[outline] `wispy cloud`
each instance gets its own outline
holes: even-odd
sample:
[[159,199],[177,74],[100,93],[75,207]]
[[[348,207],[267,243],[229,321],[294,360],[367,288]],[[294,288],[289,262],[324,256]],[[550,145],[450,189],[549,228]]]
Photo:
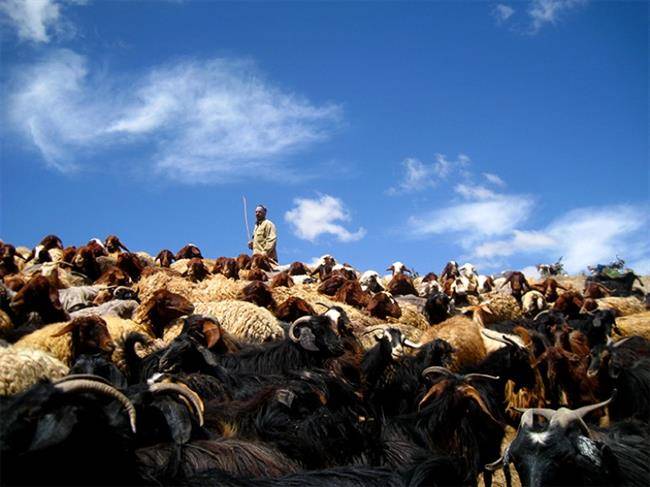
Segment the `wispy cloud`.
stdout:
[[645,242],[649,221],[643,208],[627,205],[616,206],[596,207],[574,209],[555,219],[545,228],[538,230],[513,230],[512,235],[503,240],[486,241],[475,247],[473,255],[482,258],[509,257],[515,255],[540,255],[554,260],[562,255],[565,268],[570,272],[577,272],[583,270],[589,265],[613,259],[617,254],[641,262],[650,253],[650,246]]
[[437,153],[434,157],[434,161],[430,163],[426,163],[416,158],[408,158],[401,162],[405,172],[401,179],[396,185],[389,188],[386,193],[390,195],[394,195],[417,192],[429,188],[435,187],[440,181],[448,179],[452,174],[463,171],[471,162],[470,158],[464,154],[459,154],[455,160],[449,160],[446,155]]
[[505,4],[498,4],[492,9],[492,14],[495,18],[498,24],[500,24],[506,21],[515,13],[515,9]]
[[556,24],[567,12],[572,10],[587,3],[587,0],[533,0],[530,5],[528,10],[528,14],[531,20],[532,33],[536,33],[543,27],[548,24]]
[[502,178],[495,174],[491,173],[482,173],[482,174],[487,181],[492,184],[499,187],[505,187],[506,185],[505,181]]
[[350,242],[359,240],[365,236],[366,232],[363,226],[353,232],[345,228],[341,223],[352,221],[350,213],[341,200],[329,195],[323,195],[316,199],[302,198],[294,199],[295,207],[284,214],[285,221],[291,225],[294,234],[299,238],[313,242],[320,236],[327,234],[334,235],[340,242]]
[[568,13],[586,4],[589,0],[532,0],[528,2],[525,13],[521,14],[517,14],[517,19],[512,18],[516,11],[515,9],[506,4],[498,4],[493,7],[490,14],[495,18],[497,25],[508,25],[513,31],[528,35],[535,35],[543,28],[548,25],[555,25],[562,19],[566,17]]
[[135,147],[144,153],[145,166],[176,181],[191,182],[217,182],[243,176],[258,178],[282,178],[292,174],[291,168],[279,160],[298,150],[327,137],[341,117],[341,107],[335,104],[316,105],[300,95],[279,89],[261,75],[251,62],[225,59],[188,59],[153,67],[140,76],[118,77],[94,69],[87,58],[68,50],[58,50],[40,63],[23,68],[9,96],[11,120],[38,148],[49,165],[64,172],[82,169],[89,164],[87,154],[107,152],[114,147]]
[[482,239],[508,234],[528,218],[532,205],[531,201],[527,197],[520,195],[495,195],[472,201],[464,202],[448,206],[417,216],[411,216],[408,221],[408,227],[411,234],[415,236],[424,236],[438,234],[454,234],[461,245],[469,245]]
[[19,39],[23,41],[30,41],[36,43],[47,43],[51,41],[53,36],[65,34],[70,35],[74,28],[62,15],[62,11],[65,6],[72,4],[85,4],[86,0],[0,0],[0,13],[4,14],[6,19],[15,29]]

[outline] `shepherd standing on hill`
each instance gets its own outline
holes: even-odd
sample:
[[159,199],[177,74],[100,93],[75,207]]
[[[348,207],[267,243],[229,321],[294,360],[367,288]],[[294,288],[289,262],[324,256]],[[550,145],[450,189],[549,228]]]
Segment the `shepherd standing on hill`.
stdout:
[[267,209],[263,205],[259,205],[255,208],[256,222],[251,240],[248,244],[249,248],[253,250],[253,254],[261,254],[265,255],[277,263],[278,260],[276,248],[277,240],[277,234],[275,225],[270,220],[266,219]]

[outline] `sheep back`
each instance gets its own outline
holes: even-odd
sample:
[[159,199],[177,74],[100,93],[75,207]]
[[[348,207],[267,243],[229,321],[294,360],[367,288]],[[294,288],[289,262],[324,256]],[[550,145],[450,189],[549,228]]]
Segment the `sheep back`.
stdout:
[[60,378],[68,374],[69,369],[64,363],[41,350],[28,348],[0,347],[0,395],[11,395],[19,393],[27,389],[42,379],[47,378],[52,380]]
[[486,351],[480,331],[480,326],[475,322],[461,315],[454,316],[430,328],[422,335],[420,342],[425,343],[438,339],[442,339],[450,343],[455,350],[451,368],[453,370],[459,370],[465,367],[477,364],[486,357]]
[[261,343],[284,338],[284,329],[272,313],[266,309],[245,301],[231,300],[209,303],[197,303],[194,313],[210,316],[216,318],[224,330],[228,332],[238,339],[252,343]]

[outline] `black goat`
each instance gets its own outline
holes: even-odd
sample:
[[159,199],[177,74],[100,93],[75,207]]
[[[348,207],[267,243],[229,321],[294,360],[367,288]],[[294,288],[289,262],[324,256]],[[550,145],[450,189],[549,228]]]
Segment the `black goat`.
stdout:
[[[522,486],[565,485],[646,485],[650,473],[650,450],[646,447],[650,441],[650,429],[647,424],[632,422],[616,424],[607,430],[592,430],[584,423],[583,416],[608,404],[610,400],[574,410],[563,408],[557,409],[526,409],[521,418],[517,436],[507,448],[502,458],[487,467],[492,470],[502,465],[508,479],[509,463],[515,464]],[[545,417],[545,424],[535,423],[535,416]]]
[[232,371],[262,374],[270,374],[285,373],[290,371],[321,367],[328,358],[341,356],[344,352],[343,344],[339,335],[334,331],[331,319],[326,316],[306,316],[300,318],[293,323],[288,331],[288,337],[284,340],[263,346],[244,349],[238,353],[226,355],[219,358],[219,363],[228,369]]

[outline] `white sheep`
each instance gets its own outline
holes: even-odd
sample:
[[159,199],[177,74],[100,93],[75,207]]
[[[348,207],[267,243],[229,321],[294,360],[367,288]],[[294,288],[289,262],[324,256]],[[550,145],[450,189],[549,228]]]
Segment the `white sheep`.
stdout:
[[285,332],[278,319],[268,310],[248,302],[236,300],[225,300],[225,301],[206,303],[198,303],[195,307],[195,313],[210,316],[216,319],[225,330],[239,339],[254,343],[261,343],[285,337]]
[[529,316],[533,316],[546,309],[547,308],[547,304],[546,300],[541,292],[535,290],[531,290],[526,293],[522,296],[522,310],[524,314]]
[[27,348],[0,347],[0,395],[11,395],[19,393],[29,388],[42,379],[47,378],[52,380],[60,378],[68,374],[69,368],[63,363],[42,350]]

